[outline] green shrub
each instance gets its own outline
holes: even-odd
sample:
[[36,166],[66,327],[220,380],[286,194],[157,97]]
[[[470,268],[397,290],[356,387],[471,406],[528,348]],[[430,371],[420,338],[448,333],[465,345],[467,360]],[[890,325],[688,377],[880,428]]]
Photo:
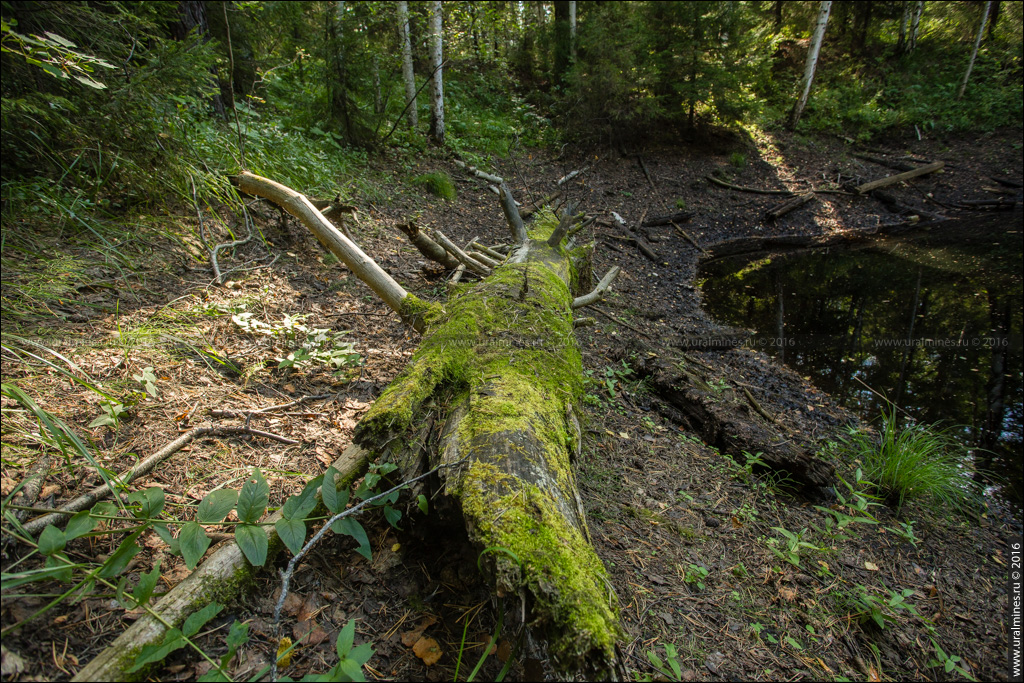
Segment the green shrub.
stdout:
[[456,198],[456,191],[451,179],[448,174],[442,171],[435,171],[429,173],[423,174],[413,178],[412,183],[422,187],[432,194],[448,201],[454,201]]
[[965,512],[976,507],[980,503],[981,487],[971,476],[973,468],[965,447],[948,432],[937,427],[923,424],[908,424],[901,427],[897,422],[895,406],[883,411],[879,440],[862,431],[852,433],[841,448],[847,455],[861,460],[865,478],[878,486],[881,492],[900,507],[908,500],[917,500],[938,510],[954,510]]

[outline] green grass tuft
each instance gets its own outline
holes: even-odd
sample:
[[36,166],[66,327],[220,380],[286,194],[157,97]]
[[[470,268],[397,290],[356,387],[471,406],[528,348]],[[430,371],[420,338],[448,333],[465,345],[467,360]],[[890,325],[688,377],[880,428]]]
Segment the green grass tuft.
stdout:
[[846,455],[861,460],[865,479],[870,480],[892,501],[901,508],[907,500],[916,500],[939,512],[954,510],[962,513],[976,508],[981,502],[981,486],[972,476],[973,468],[965,446],[960,443],[947,431],[931,425],[919,424],[897,425],[895,407],[883,411],[879,440],[861,430],[852,434],[842,448]]
[[424,187],[429,192],[448,201],[454,201],[456,198],[456,191],[451,179],[448,174],[442,171],[435,171],[429,173],[423,174],[413,178],[412,184]]

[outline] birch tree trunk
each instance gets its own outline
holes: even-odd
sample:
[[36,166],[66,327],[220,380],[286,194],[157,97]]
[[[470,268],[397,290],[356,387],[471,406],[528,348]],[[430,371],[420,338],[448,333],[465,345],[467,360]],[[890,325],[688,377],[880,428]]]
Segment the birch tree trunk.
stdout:
[[572,61],[575,62],[577,54],[576,36],[577,34],[577,4],[576,0],[570,0],[569,5],[570,48],[570,52]]
[[916,43],[918,36],[921,17],[923,13],[924,0],[917,0],[914,11],[909,36],[905,46],[906,55],[912,53],[916,48]]
[[416,89],[412,53],[410,28],[409,23],[408,4],[407,0],[400,0],[397,4],[398,25],[402,47],[402,69],[406,98],[405,103],[408,107],[407,112],[407,119],[410,129],[415,130],[418,125],[418,115],[416,101]]
[[443,29],[442,4],[440,0],[433,0],[430,4],[430,23],[431,27],[430,46],[430,60],[432,72],[431,95],[431,118],[429,136],[439,145],[444,145],[445,139],[443,79],[443,57],[442,53],[443,41]]
[[991,6],[991,0],[987,0],[984,6],[981,20],[976,38],[970,59],[960,87],[957,96],[957,100],[962,99],[966,89],[984,34]]
[[808,53],[801,89],[801,94],[790,115],[789,127],[794,130],[809,99],[809,95],[814,76],[820,50],[828,21],[832,3],[830,0],[823,0],[820,4],[819,11]]
[[897,53],[902,53],[905,51],[907,42],[907,31],[910,20],[911,10],[911,4],[906,0],[903,1],[902,13],[898,36],[897,49],[896,47]]

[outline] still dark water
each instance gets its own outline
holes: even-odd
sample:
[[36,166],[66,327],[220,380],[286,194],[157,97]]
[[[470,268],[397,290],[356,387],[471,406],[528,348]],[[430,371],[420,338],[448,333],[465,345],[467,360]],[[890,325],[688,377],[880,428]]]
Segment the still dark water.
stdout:
[[701,272],[705,309],[716,319],[736,327],[754,329],[753,345],[776,357],[867,420],[879,417],[884,396],[918,421],[944,424],[975,450],[975,461],[1006,479],[999,496],[1021,510],[1024,403],[1022,399],[1022,229],[1004,215],[988,221],[910,237],[894,238],[859,249],[825,249],[754,260],[721,259],[705,265]]

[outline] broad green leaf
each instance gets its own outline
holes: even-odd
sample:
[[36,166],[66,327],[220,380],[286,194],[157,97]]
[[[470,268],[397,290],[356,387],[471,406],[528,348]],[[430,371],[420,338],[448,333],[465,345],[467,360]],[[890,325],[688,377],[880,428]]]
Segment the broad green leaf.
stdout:
[[82,536],[92,531],[96,526],[98,521],[91,517],[90,512],[84,510],[75,514],[69,521],[64,532],[66,540],[71,540]]
[[341,630],[338,635],[336,641],[336,649],[339,659],[343,660],[347,657],[353,646],[355,634],[355,622],[351,619]]
[[182,636],[181,630],[174,628],[167,632],[161,644],[152,644],[144,646],[136,658],[134,665],[127,671],[132,674],[150,664],[162,661],[168,655],[174,651],[185,647],[186,643]]
[[417,501],[420,510],[424,515],[428,515],[428,500],[424,494],[419,494]]
[[275,528],[279,536],[289,550],[294,555],[298,554],[301,550],[305,541],[306,527],[303,519],[290,519],[284,518],[275,521]]
[[240,491],[237,507],[237,514],[240,521],[250,523],[258,522],[265,510],[269,501],[269,485],[258,469],[254,469]]
[[400,529],[397,524],[401,518],[402,514],[401,510],[393,508],[390,505],[386,505],[383,509],[384,516],[390,525],[396,529]]
[[345,517],[334,522],[331,528],[334,533],[341,535],[349,535],[360,544],[356,551],[368,560],[372,560],[372,554],[371,547],[366,532],[360,523],[351,517]]
[[68,560],[67,556],[61,551],[57,551],[52,555],[48,556],[44,564],[44,569],[51,570],[56,570],[52,577],[63,582],[70,582],[73,576],[72,565]]
[[370,643],[363,643],[353,648],[349,653],[347,659],[354,661],[361,666],[367,662],[373,655],[375,651]]
[[229,683],[233,680],[222,672],[221,668],[212,668],[197,679],[201,683]]
[[338,514],[343,510],[348,502],[350,494],[348,488],[338,492],[336,478],[337,472],[332,466],[325,472],[321,491],[322,499],[325,505],[332,514]]
[[190,638],[198,633],[203,626],[223,610],[224,606],[215,602],[208,604],[198,611],[191,614],[185,621],[181,630],[185,637]]
[[316,507],[317,502],[316,493],[324,477],[320,476],[307,483],[302,492],[298,495],[289,497],[286,501],[282,509],[282,513],[285,518],[298,520],[305,519],[310,512]]
[[216,524],[222,521],[235,505],[238,498],[238,493],[232,489],[220,489],[210,493],[199,503],[196,514],[196,521],[202,524]]
[[240,622],[236,620],[230,628],[226,641],[229,651],[234,652],[248,641],[249,637],[249,623]]
[[170,548],[170,553],[173,555],[181,555],[181,550],[178,539],[174,538],[172,533],[166,522],[157,522],[153,524],[153,530]]
[[211,542],[204,529],[197,522],[188,522],[181,529],[178,539],[182,556],[190,570],[195,568],[209,547]]
[[163,509],[165,502],[165,497],[163,489],[159,487],[150,487],[144,490],[131,493],[128,497],[129,502],[140,506],[138,510],[134,513],[136,518],[144,519],[148,519],[157,517]]
[[126,567],[130,561],[137,553],[141,551],[141,547],[136,542],[143,530],[141,529],[128,536],[110,556],[105,562],[103,567],[99,571],[97,576],[101,578],[112,578],[119,575]]
[[344,675],[351,681],[366,681],[362,670],[362,666],[353,660],[348,658],[339,661],[338,665]]
[[249,524],[241,524],[236,526],[235,539],[237,544],[250,563],[255,566],[262,566],[266,561],[268,549],[268,539],[266,534],[260,526]]
[[39,552],[44,555],[49,556],[64,549],[66,545],[66,537],[64,532],[52,524],[45,527],[40,536],[38,547]]
[[147,573],[141,573],[139,580],[135,588],[132,592],[132,596],[138,605],[143,605],[148,602],[156,587],[160,577],[160,561],[158,561],[152,570]]

